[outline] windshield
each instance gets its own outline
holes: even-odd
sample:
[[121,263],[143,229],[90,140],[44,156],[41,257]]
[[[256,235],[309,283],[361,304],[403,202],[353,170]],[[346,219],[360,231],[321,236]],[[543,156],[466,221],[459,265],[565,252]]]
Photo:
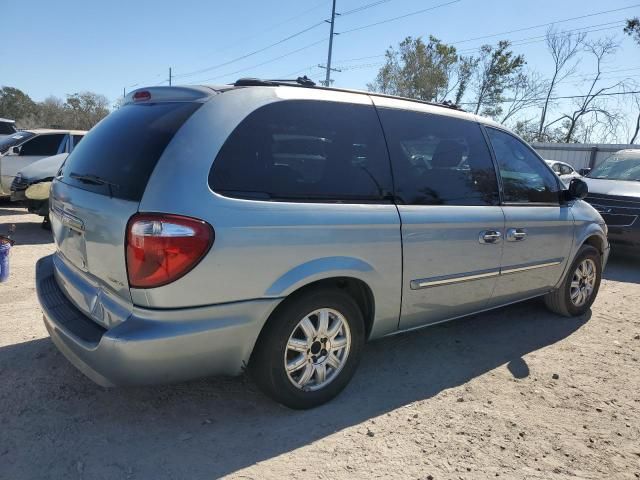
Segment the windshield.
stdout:
[[10,135],[16,133],[16,128],[15,130],[14,122],[12,122],[0,120],[0,134],[5,135]]
[[30,132],[22,131],[8,137],[0,139],[0,154],[4,154],[8,151],[10,147],[21,144],[28,139],[34,136],[34,133]]
[[615,154],[609,157],[591,171],[588,176],[590,178],[617,180],[636,181],[640,181],[640,151],[636,154],[631,154],[627,153],[623,155]]

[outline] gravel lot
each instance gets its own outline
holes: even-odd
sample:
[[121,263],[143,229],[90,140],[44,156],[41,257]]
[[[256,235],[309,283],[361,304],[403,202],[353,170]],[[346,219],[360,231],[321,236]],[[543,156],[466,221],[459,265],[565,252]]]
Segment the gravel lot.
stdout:
[[548,479],[571,478],[640,478],[640,259],[612,256],[593,312],[581,318],[567,319],[549,314],[538,300],[424,330],[371,343],[352,383],[337,400],[311,411],[297,412],[278,406],[262,395],[248,378],[217,378],[169,386],[105,390],[84,377],[54,348],[43,325],[34,290],[34,266],[36,259],[53,251],[50,234],[40,229],[40,219],[6,202],[0,204],[0,233],[13,222],[17,227],[10,282],[0,285],[0,479],[84,478],[89,479],[209,479],[221,477],[252,479],[310,478],[314,479],[357,478],[447,479],[510,478]]

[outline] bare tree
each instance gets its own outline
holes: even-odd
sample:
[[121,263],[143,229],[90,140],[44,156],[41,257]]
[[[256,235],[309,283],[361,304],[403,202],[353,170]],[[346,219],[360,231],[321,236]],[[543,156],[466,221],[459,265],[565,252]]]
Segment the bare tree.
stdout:
[[600,87],[599,83],[602,73],[602,64],[607,57],[615,53],[620,45],[614,40],[609,38],[586,43],[586,50],[596,59],[596,72],[591,82],[587,93],[574,103],[575,110],[569,114],[564,114],[555,120],[545,126],[548,127],[561,121],[565,129],[563,141],[567,143],[573,142],[576,129],[585,122],[586,116],[593,115],[598,124],[605,125],[612,125],[619,120],[618,115],[614,112],[610,111],[603,102],[602,94],[613,89],[624,85],[623,81],[604,87]]
[[504,124],[518,113],[529,108],[541,105],[541,99],[548,86],[548,82],[542,79],[539,74],[532,72],[523,72],[518,75],[509,92],[511,99],[507,104],[506,110],[502,111],[502,115],[500,122]]
[[636,116],[635,127],[633,133],[630,138],[628,143],[633,145],[638,138],[639,140],[640,128],[640,95],[635,95],[634,100],[637,111]]
[[538,138],[543,137],[543,132],[545,128],[545,123],[551,99],[557,84],[561,82],[574,73],[578,62],[573,60],[579,52],[587,33],[557,33],[552,25],[547,31],[546,36],[547,47],[551,55],[554,62],[554,72],[548,84],[546,95],[542,108],[538,130]]

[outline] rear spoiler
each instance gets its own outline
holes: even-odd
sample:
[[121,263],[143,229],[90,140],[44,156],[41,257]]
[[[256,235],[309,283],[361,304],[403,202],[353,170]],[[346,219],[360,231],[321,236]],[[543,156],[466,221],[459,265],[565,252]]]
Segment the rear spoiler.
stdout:
[[218,92],[210,88],[202,86],[153,86],[155,87],[140,88],[129,92],[125,97],[123,104],[142,103],[173,102],[203,102],[207,100]]

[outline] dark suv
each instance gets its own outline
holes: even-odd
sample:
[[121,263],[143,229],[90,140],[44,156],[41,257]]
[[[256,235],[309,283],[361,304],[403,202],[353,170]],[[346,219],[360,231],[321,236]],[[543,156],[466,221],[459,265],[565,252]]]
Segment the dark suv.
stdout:
[[600,212],[608,227],[608,237],[611,243],[633,252],[640,252],[640,207],[640,149],[630,149],[619,151],[609,157],[587,174],[584,178],[588,185],[589,193],[585,200]]

